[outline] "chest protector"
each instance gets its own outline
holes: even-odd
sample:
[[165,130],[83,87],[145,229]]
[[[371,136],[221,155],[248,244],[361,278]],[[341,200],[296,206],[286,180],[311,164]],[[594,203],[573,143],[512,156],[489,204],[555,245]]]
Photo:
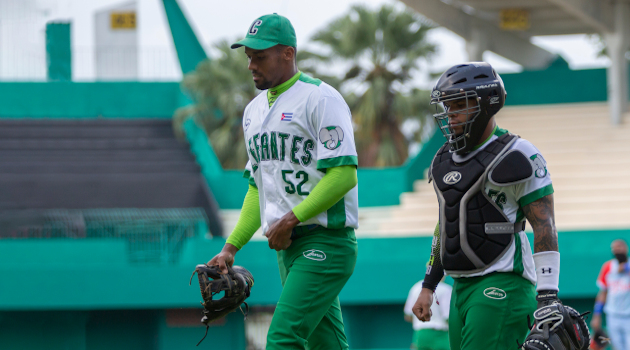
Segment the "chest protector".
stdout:
[[[505,254],[514,239],[514,232],[520,232],[524,227],[524,221],[513,224],[496,204],[484,191],[488,175],[507,152],[519,136],[507,133],[489,144],[463,163],[455,163],[447,145],[443,146],[437,153],[432,163],[430,172],[439,203],[440,215],[440,253],[442,265],[448,274],[466,275],[485,270]],[[527,167],[530,175],[531,167]]]

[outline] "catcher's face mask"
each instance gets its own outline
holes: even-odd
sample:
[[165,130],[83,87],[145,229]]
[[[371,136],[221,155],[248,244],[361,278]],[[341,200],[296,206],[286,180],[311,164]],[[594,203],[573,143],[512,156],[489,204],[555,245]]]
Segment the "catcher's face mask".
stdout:
[[[480,108],[475,91],[464,91],[446,96],[434,96],[431,101],[431,104],[442,104],[445,112],[433,114],[439,128],[446,138],[449,144],[451,152],[457,152],[467,148],[472,129],[475,127],[475,122],[480,113]],[[486,127],[480,125],[479,127]]]

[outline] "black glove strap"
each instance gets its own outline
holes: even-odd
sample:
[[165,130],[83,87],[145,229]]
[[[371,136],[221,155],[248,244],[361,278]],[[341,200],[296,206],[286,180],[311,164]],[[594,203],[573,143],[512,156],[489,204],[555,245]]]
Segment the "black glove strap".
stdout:
[[556,300],[558,299],[557,295],[558,291],[548,290],[541,290],[536,297],[537,302],[552,300]]

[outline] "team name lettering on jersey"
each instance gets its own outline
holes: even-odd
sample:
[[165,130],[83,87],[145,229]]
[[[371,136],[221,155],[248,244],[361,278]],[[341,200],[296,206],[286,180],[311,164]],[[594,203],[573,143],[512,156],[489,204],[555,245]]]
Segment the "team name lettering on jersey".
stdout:
[[256,171],[260,162],[269,161],[289,161],[292,163],[304,166],[308,166],[312,162],[313,158],[312,152],[315,147],[315,143],[312,139],[286,133],[272,131],[253,135],[247,142],[249,152],[256,162],[256,164],[252,164],[253,171]]

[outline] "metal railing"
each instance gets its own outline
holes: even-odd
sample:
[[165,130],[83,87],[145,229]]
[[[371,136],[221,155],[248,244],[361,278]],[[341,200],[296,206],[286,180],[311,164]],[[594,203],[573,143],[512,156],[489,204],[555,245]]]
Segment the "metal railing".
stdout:
[[[72,80],[84,82],[99,81],[180,81],[182,76],[176,54],[172,49],[165,47],[139,47],[135,48],[115,47],[98,47],[100,54],[97,61],[97,48],[92,46],[77,46],[72,48],[71,64],[72,68]],[[43,45],[24,44],[10,47],[0,46],[0,81],[25,81],[42,82],[47,80],[46,52]],[[106,71],[105,76],[99,77],[97,65]]]
[[177,263],[185,241],[190,238],[204,236],[208,231],[206,212],[200,208],[189,209],[103,209],[24,211],[3,214],[0,218],[0,239],[123,239],[127,241],[128,260],[132,263]]

